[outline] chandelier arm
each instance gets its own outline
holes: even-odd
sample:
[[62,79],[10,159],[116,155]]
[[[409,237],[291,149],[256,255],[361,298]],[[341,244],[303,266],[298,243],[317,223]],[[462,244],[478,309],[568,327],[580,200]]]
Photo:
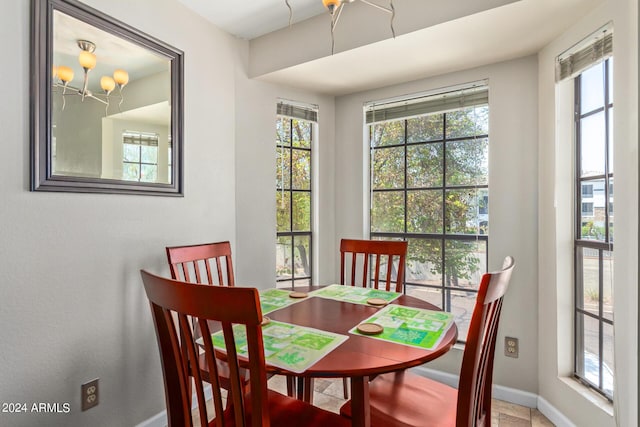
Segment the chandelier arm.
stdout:
[[86,68],[84,72],[84,77],[83,86],[81,92],[82,101],[84,101],[85,96],[89,95],[88,94],[87,92],[88,86],[88,71]]
[[393,38],[395,39],[396,35],[394,27],[395,12],[395,8],[393,2],[393,0],[390,0],[390,8],[392,12],[391,11],[390,25]]
[[293,11],[291,6],[289,2],[289,0],[285,0],[285,3],[289,10],[289,27],[291,27],[292,23]]
[[344,7],[344,3],[342,3],[338,8],[335,14],[335,19],[333,20],[332,27],[332,31],[334,30],[338,23],[342,12]]
[[391,14],[395,13],[394,12],[392,8],[389,8],[379,5],[368,0],[360,0],[361,2]]

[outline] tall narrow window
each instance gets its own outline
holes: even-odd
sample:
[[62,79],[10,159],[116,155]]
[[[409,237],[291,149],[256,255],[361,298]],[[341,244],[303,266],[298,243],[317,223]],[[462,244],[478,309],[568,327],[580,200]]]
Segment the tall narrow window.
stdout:
[[123,134],[123,180],[146,182],[156,182],[158,173],[158,142],[159,136],[154,133],[147,133],[132,131],[125,131]]
[[277,111],[276,128],[276,158],[277,162],[276,185],[276,215],[277,221],[276,264],[276,280],[279,287],[301,286],[310,285],[312,276],[312,151],[314,136],[314,125],[317,119],[317,110],[310,108],[279,102]]
[[613,188],[614,184],[612,123],[613,115],[612,80],[613,58],[609,58],[585,70],[575,78],[576,182],[575,265],[575,374],[580,380],[604,394],[609,399],[613,399],[613,370],[614,366],[613,351],[613,267],[614,263],[613,240]]
[[409,244],[405,290],[407,294],[421,298],[455,315],[461,341],[465,340],[481,275],[486,272],[489,223],[488,151],[489,145],[489,124],[488,88],[483,84],[460,90],[453,90],[441,94],[379,105],[370,105],[366,114],[370,141],[370,181],[371,195],[370,218],[370,236],[376,239],[408,240]]

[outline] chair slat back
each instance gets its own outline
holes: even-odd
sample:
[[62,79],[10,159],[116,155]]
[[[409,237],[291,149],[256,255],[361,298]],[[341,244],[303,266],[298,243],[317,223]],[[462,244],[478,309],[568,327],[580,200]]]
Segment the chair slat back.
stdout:
[[[360,240],[342,239],[340,247],[341,266],[340,277],[340,284],[345,285],[380,288],[380,284],[384,282],[384,290],[389,291],[402,292],[403,287],[407,247],[407,241]],[[384,265],[386,272],[381,278],[381,272]]]
[[[233,426],[246,426],[244,411],[244,398],[239,357],[236,352],[236,338],[232,324],[244,325],[246,331],[248,351],[248,366],[250,377],[252,427],[270,426],[267,399],[267,381],[261,324],[262,318],[258,291],[254,288],[191,285],[181,282],[156,276],[145,271],[141,271],[144,287],[151,306],[162,363],[169,427],[192,426],[190,386],[191,377],[195,384],[194,391],[197,398],[193,400],[198,408],[200,426],[205,427],[214,414],[209,414],[207,409],[204,383],[211,385],[216,427],[225,427],[225,420],[234,419]],[[234,413],[222,415],[225,407],[216,358],[222,358],[222,353],[214,349],[210,328],[212,324],[220,325],[224,335],[225,351],[224,359],[229,366],[228,379],[231,385],[226,398],[231,401],[226,410]],[[190,370],[192,377],[187,376],[189,360],[198,360],[203,350],[208,372],[205,379],[198,367]],[[197,321],[203,333],[202,338],[194,337],[189,319]]]
[[490,425],[491,420],[487,418],[491,412],[491,394],[493,366],[497,334],[503,298],[506,292],[514,266],[514,259],[509,256],[504,259],[502,271],[484,274],[480,284],[474,309],[471,320],[464,352],[459,382],[456,421],[457,427],[463,427]]
[[233,269],[231,247],[229,241],[185,246],[166,247],[167,257],[170,267],[172,278],[186,282],[225,286],[234,286],[235,282]]

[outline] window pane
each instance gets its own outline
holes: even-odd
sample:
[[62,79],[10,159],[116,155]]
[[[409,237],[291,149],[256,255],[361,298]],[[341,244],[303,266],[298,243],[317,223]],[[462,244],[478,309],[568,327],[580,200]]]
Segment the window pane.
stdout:
[[458,340],[466,341],[470,322],[477,295],[475,292],[470,292],[449,290],[445,290],[445,307],[454,315],[454,319],[458,330]]
[[279,147],[276,151],[276,184],[277,188],[282,189],[284,185],[284,189],[290,189],[290,156],[291,150],[287,148]]
[[403,188],[404,182],[404,147],[396,147],[394,148],[388,148],[372,150],[373,184],[373,189]]
[[604,90],[605,84],[604,73],[604,69],[601,64],[598,64],[581,73],[581,91],[580,95],[581,99],[581,115],[604,106]]
[[158,160],[157,159],[158,150],[157,146],[147,146],[143,145],[139,148],[141,148],[141,162],[144,163],[148,163],[157,164]]
[[614,152],[613,148],[614,146],[613,123],[613,108],[608,109],[608,120],[609,126],[608,131],[609,129],[608,136],[609,140],[608,151],[609,158],[608,159],[609,163],[608,165],[609,169],[609,173],[614,173]]
[[371,147],[377,147],[390,145],[401,144],[404,142],[404,121],[395,121],[391,122],[388,122],[376,124],[371,127]]
[[410,143],[438,140],[443,139],[443,114],[432,114],[407,120],[407,142]]
[[310,193],[306,192],[293,192],[292,196],[293,200],[292,225],[292,231],[311,231],[311,200]]
[[442,201],[442,190],[424,190],[420,191],[407,191],[407,232],[414,233],[442,233],[443,222]]
[[592,180],[582,181],[581,218],[581,238],[587,240],[593,240],[606,241],[606,212],[607,206],[605,194],[605,179]]
[[445,286],[467,288],[477,290],[481,279],[482,274],[486,271],[486,241],[465,241],[447,240],[445,243]]
[[277,231],[280,232],[291,231],[291,224],[290,201],[290,192],[286,191],[277,191],[276,195],[276,199]]
[[446,114],[446,134],[447,138],[457,138],[469,136],[488,134],[488,106],[484,106],[470,107],[455,111],[450,112]]
[[443,310],[442,290],[428,287],[424,287],[411,285],[406,285],[405,288],[407,295],[426,301]]
[[581,176],[584,177],[604,174],[605,138],[605,133],[604,112],[601,112],[582,119],[580,122],[581,136],[580,134],[581,156]]
[[443,143],[431,143],[407,147],[407,188],[415,188],[442,187],[443,165],[442,157],[443,147]]
[[138,145],[127,144],[123,144],[123,160],[126,162],[140,162],[140,146]]
[[404,191],[386,191],[384,192],[373,192],[371,211],[371,230],[374,232],[404,232]]
[[[408,282],[427,285],[442,286],[442,240],[430,239],[408,239],[408,249],[406,265],[406,281]],[[442,306],[440,302],[437,306]]]
[[615,365],[614,360],[614,334],[612,325],[604,324],[603,327],[603,360],[602,379],[604,392],[611,397],[613,396],[613,374]]
[[136,163],[124,163],[123,166],[123,180],[138,181],[140,176],[140,171],[139,167],[140,165]]
[[613,305],[614,302],[613,297],[613,285],[614,263],[614,253],[611,251],[603,251],[603,318],[613,321],[614,320]]
[[476,189],[468,190],[447,190],[445,194],[445,232],[453,234],[479,234],[480,220],[478,212],[478,201],[482,194]]
[[298,147],[311,148],[311,122],[300,120],[292,119],[293,139],[293,146]]
[[303,277],[311,277],[310,258],[310,236],[293,236],[294,246],[294,278]]
[[156,182],[157,180],[157,165],[152,165],[142,164],[141,167],[140,181],[143,182]]
[[291,119],[283,117],[276,120],[276,144],[281,145],[291,145],[290,140],[290,133],[291,129],[290,124]]
[[600,383],[599,360],[600,355],[599,350],[599,334],[598,321],[586,315],[578,313],[577,324],[578,330],[575,332],[579,333],[583,344],[582,350],[578,354],[578,374],[599,388]]
[[600,297],[599,292],[599,251],[591,248],[577,247],[578,262],[582,267],[581,272],[583,273],[577,279],[582,281],[582,286],[578,287],[577,300],[578,307],[597,315],[599,314],[599,301]]
[[482,185],[487,184],[488,176],[488,139],[484,138],[480,139],[466,140],[446,143],[446,171],[447,169],[446,184],[449,186],[462,185]]
[[293,189],[303,189],[307,190],[310,189],[311,183],[311,154],[309,151],[297,150],[292,150],[293,157],[293,161],[292,165],[293,169]]
[[276,253],[276,272],[277,280],[292,278],[292,236],[282,236],[277,238]]

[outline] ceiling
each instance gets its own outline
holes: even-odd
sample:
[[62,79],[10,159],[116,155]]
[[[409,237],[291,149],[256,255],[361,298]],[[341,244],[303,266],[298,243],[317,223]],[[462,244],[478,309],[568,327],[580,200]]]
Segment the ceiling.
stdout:
[[[535,53],[600,4],[604,0],[520,0],[509,4],[459,18],[359,47],[290,66],[259,76],[258,79],[334,95],[341,95],[461,70],[529,55]],[[236,0],[232,2],[217,0],[179,0],[224,30],[240,38],[251,39],[289,26],[289,11],[284,0]],[[292,23],[300,22],[313,16],[327,13],[320,0],[288,0],[293,10]],[[396,11],[403,7],[403,0],[394,0]],[[381,5],[388,5],[387,0],[371,0]],[[335,70],[341,70],[337,79]]]

